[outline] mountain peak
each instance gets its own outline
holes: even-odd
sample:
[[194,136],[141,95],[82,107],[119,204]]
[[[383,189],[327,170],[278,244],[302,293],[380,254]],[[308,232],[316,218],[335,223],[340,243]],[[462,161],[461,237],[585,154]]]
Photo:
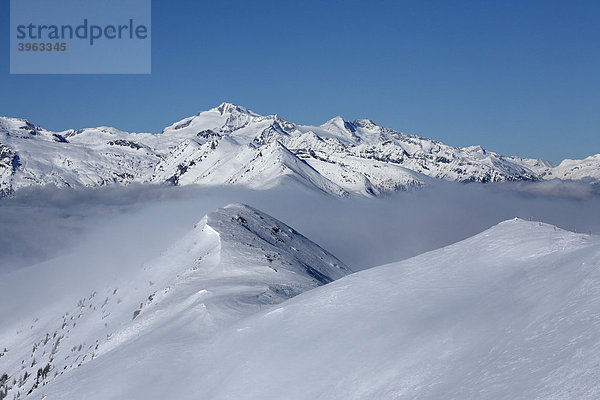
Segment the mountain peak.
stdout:
[[3,117],[0,116],[0,128],[9,131],[35,131],[38,129],[34,124],[27,120],[19,118]]
[[357,127],[371,129],[377,127],[377,124],[370,119],[357,119],[352,123]]
[[340,125],[343,126],[343,125],[346,121],[339,115],[338,115],[324,123],[322,126],[336,125]]
[[221,115],[228,114],[241,113],[239,114],[258,115],[248,109],[242,106],[240,106],[227,102],[223,102],[217,107],[210,110],[211,111],[216,111],[220,113]]
[[206,215],[206,224],[219,235],[221,250],[221,260],[230,256],[234,259],[245,259],[246,268],[257,266],[267,267],[282,272],[287,270],[298,276],[304,276],[317,285],[325,284],[351,273],[344,263],[287,225],[263,212],[242,203],[233,203]]
[[352,123],[345,120],[339,115],[324,123],[321,127],[329,130],[334,129],[340,129],[352,133],[356,133],[356,126]]

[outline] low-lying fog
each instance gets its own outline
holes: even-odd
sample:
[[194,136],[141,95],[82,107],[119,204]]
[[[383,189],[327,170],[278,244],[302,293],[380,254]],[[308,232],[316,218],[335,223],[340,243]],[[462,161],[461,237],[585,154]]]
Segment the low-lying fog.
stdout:
[[67,253],[79,253],[81,260],[99,265],[105,262],[141,262],[155,256],[193,227],[206,213],[233,202],[244,202],[283,221],[337,256],[355,271],[403,259],[453,243],[478,233],[501,221],[517,216],[525,219],[540,220],[570,230],[587,233],[600,233],[600,196],[597,189],[585,184],[544,182],[546,183],[486,185],[444,184],[376,199],[356,198],[340,199],[290,188],[267,191],[254,191],[234,188],[162,187],[118,187],[79,191],[48,189],[20,192],[16,198],[0,200],[0,274]]

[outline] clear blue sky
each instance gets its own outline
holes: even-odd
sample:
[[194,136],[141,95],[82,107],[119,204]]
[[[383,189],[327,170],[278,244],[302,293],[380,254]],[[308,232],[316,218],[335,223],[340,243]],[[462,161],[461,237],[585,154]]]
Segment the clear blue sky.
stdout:
[[9,75],[8,52],[9,1],[1,2],[0,25],[6,27],[0,50],[4,55],[0,68],[0,115],[22,117],[51,130],[109,125],[125,130],[155,132],[180,119],[227,101],[246,106],[261,114],[277,113],[294,122],[317,125],[338,114],[348,119],[367,117],[384,126],[429,137],[457,146],[478,144],[499,153],[546,158],[554,161],[600,153],[600,1],[390,1],[256,1],[154,0],[152,27],[152,75]]

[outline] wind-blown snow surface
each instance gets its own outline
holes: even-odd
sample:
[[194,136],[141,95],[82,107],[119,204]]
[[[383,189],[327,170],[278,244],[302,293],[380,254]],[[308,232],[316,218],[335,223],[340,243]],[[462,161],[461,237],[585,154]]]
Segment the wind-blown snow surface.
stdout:
[[[119,334],[103,340],[94,359],[32,391],[33,398],[64,399],[172,398],[185,399],[254,399],[258,398],[315,399],[508,399],[596,399],[600,394],[600,243],[598,237],[567,232],[545,224],[516,219],[507,221],[465,241],[400,262],[357,273],[304,293],[278,305],[259,307],[236,301],[232,309],[235,323],[215,323],[204,307],[215,296],[204,292],[207,282],[190,280],[189,262],[179,270],[180,279],[169,286],[171,295],[157,293],[151,301],[142,303],[141,312],[133,321],[130,308],[136,308],[142,294],[156,290],[145,284],[149,274],[156,277],[155,288],[166,284],[158,272],[136,271],[131,277],[119,276],[120,286],[116,296],[127,306],[119,317],[128,320]],[[255,224],[269,229],[273,221],[253,218],[254,210],[236,205],[213,216],[224,223],[244,224],[235,217],[252,218],[251,231],[261,231],[260,235],[241,236],[251,243],[275,243],[268,229],[254,229]],[[12,345],[32,336],[23,325],[24,335],[16,338],[12,322],[2,329],[1,343],[9,343],[8,351],[0,361],[0,366],[20,366]],[[105,294],[100,292],[73,308],[74,321],[81,312],[87,335],[103,326],[92,326],[92,316]],[[193,256],[177,250],[170,254],[190,260],[205,251],[210,240],[193,245]],[[62,347],[60,357],[73,350],[72,358],[81,354],[70,347],[88,338],[81,336]],[[29,329],[38,333],[47,331],[43,317]],[[332,257],[324,257],[323,271],[336,271]],[[277,276],[263,260],[263,276]],[[106,293],[113,313],[119,312],[111,293]],[[9,309],[20,299],[12,292],[10,297]],[[232,253],[225,252],[229,263],[238,258]],[[2,315],[2,321],[16,321],[15,316]],[[198,225],[200,230],[209,237],[214,234]],[[240,280],[229,288],[243,288]],[[310,243],[306,249],[321,254]],[[189,249],[193,239],[181,243]],[[262,250],[254,254],[261,259]]]
[[[70,375],[90,362],[101,365],[107,362],[117,368],[134,369],[155,378],[145,367],[132,359],[138,356],[175,352],[182,356],[194,349],[194,343],[203,340],[234,321],[303,292],[347,275],[350,271],[342,262],[285,224],[248,206],[233,204],[208,215],[188,234],[158,258],[143,265],[104,265],[98,270],[85,265],[75,265],[74,260],[64,257],[5,275],[0,283],[0,348],[0,375],[8,374],[0,384],[0,391],[10,399],[28,394],[36,398],[44,397],[46,384]],[[123,391],[135,387],[127,385]]]
[[204,398],[227,399],[283,398],[292,399],[596,399],[600,396],[600,245],[598,238],[557,230],[553,226],[511,219],[468,240],[401,262],[357,273],[325,287],[311,291],[278,306],[272,310],[244,321],[213,344],[195,378],[184,384]]
[[180,121],[166,128],[159,134],[124,132],[114,128],[104,127],[52,132],[20,119],[0,117],[0,197],[9,195],[24,187],[50,185],[61,187],[96,187],[114,184],[157,183],[176,185],[234,185],[260,189],[292,184],[339,196],[354,194],[370,196],[424,186],[437,179],[462,182],[534,181],[544,179],[573,179],[599,182],[600,158],[593,156],[581,161],[566,160],[558,168],[543,160],[503,156],[476,146],[455,148],[433,140],[384,128],[367,119],[350,122],[337,117],[320,126],[297,125],[276,115],[261,116],[243,107],[224,103],[217,107]]

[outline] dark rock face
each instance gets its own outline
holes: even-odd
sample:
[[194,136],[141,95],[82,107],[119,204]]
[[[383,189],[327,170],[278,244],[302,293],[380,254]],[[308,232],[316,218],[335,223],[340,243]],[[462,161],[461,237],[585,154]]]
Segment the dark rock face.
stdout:
[[109,145],[114,146],[118,146],[129,147],[136,150],[143,149],[141,148],[145,147],[135,142],[127,140],[118,139],[113,141],[108,142]]

